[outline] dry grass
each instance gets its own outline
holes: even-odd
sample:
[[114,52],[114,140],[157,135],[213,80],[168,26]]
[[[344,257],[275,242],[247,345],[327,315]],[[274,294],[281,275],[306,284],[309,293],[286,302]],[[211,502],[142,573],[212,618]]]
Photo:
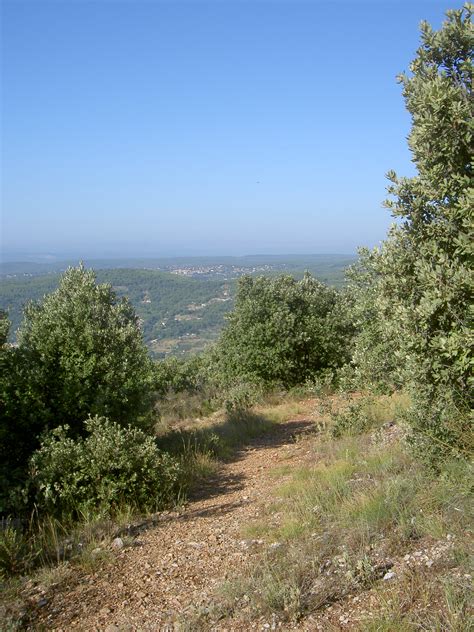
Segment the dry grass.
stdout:
[[[110,545],[116,534],[127,531],[127,526],[143,522],[144,517],[133,513],[128,507],[123,507],[123,511],[112,521],[96,515],[84,515],[74,523],[63,523],[51,517],[38,519],[35,515],[24,533],[11,528],[0,533],[0,570],[3,569],[2,593],[11,613],[7,629],[13,630],[22,625],[24,605],[22,595],[26,584],[31,582],[46,586],[61,581],[62,574],[78,568],[90,574],[103,565],[113,563],[114,555]],[[178,505],[184,498],[187,490],[204,479],[216,474],[222,461],[231,457],[238,448],[250,440],[267,432],[277,423],[283,422],[304,410],[297,402],[285,402],[274,408],[265,406],[253,411],[244,411],[227,415],[222,410],[204,419],[187,418],[179,420],[171,430],[167,422],[159,439],[161,448],[171,451],[181,459],[183,465],[182,494],[177,500]],[[182,412],[188,407],[195,412],[195,401],[182,403]],[[127,536],[121,536],[126,546],[134,542],[127,542]]]
[[[401,433],[391,424],[379,430],[387,421],[391,422],[407,401],[399,396],[362,401],[364,413],[370,420],[371,432],[356,435],[352,426],[345,435],[336,440],[326,436],[311,439],[311,459],[306,465],[293,469],[286,465],[275,470],[275,477],[290,475],[290,479],[277,489],[275,501],[258,521],[246,527],[244,535],[266,541],[266,551],[237,578],[224,586],[218,600],[225,616],[245,616],[248,620],[276,613],[282,620],[297,621],[312,613],[324,613],[329,603],[344,603],[349,594],[375,594],[375,618],[370,625],[366,620],[359,630],[468,630],[469,551],[472,525],[472,470],[466,462],[447,463],[442,475],[436,477],[414,460],[400,439]],[[404,554],[424,545],[445,539],[449,535],[453,544],[441,559],[435,558],[432,566],[397,571],[397,582],[380,581],[389,568],[402,561]],[[325,629],[331,629],[328,619]]]
[[[331,434],[331,410],[348,408],[353,401],[339,396],[323,409],[327,432],[305,439],[305,462],[299,466],[280,464],[273,472],[274,480],[285,479],[274,492],[274,500],[253,524],[243,526],[243,536],[265,540],[264,553],[249,557],[249,564],[217,592],[214,607],[187,620],[182,630],[207,629],[224,620],[254,622],[265,616],[267,621],[276,616],[280,622],[298,622],[310,615],[320,620],[323,630],[341,629],[330,617],[328,607],[331,603],[347,611],[354,595],[370,602],[370,619],[361,611],[354,614],[353,625],[362,632],[429,630],[463,632],[472,628],[469,607],[471,577],[470,552],[472,541],[472,468],[465,462],[447,462],[442,474],[434,476],[411,456],[403,441],[403,429],[391,423],[408,402],[401,394],[390,398],[355,398],[358,404],[344,433],[336,439]],[[229,458],[239,446],[271,429],[273,425],[301,415],[311,416],[315,407],[314,401],[295,398],[284,401],[273,395],[273,399],[244,414],[226,416],[219,412],[205,420],[184,420],[161,439],[162,446],[180,454],[187,467],[184,486],[216,473],[220,460]],[[75,562],[85,566],[106,563],[114,525],[96,521],[90,515],[76,531],[69,532],[67,536],[74,549],[81,537],[85,553]],[[44,551],[49,550],[49,563],[64,573],[65,537],[62,525],[52,523],[44,527]],[[420,549],[428,550],[439,542],[446,543],[449,535],[450,546],[430,564],[411,565],[404,563],[404,556]],[[24,581],[12,580],[5,589],[13,602]],[[393,581],[381,581],[390,567],[397,573]],[[54,570],[46,569],[44,582],[53,581]],[[131,522],[134,516],[123,516],[123,523]]]

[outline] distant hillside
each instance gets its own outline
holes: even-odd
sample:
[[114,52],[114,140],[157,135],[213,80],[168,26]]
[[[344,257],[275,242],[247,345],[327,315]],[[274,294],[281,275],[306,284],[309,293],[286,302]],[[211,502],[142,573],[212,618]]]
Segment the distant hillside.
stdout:
[[[220,329],[224,321],[224,314],[232,308],[231,289],[228,283],[216,280],[187,278],[157,271],[123,269],[97,270],[97,281],[111,283],[119,296],[127,296],[133,304],[140,319],[145,341],[158,356],[172,351],[182,337],[193,339],[205,334],[206,340],[214,330]],[[1,291],[0,308],[8,310],[13,332],[20,326],[23,306],[30,300],[37,300],[56,288],[60,279],[60,274],[50,274],[46,276],[25,276],[2,279],[0,285]],[[163,344],[164,339],[168,339],[168,344]]]
[[[237,257],[186,257],[162,258],[85,259],[84,264],[97,270],[124,268],[131,269],[154,270],[177,273],[186,271],[191,276],[215,278],[235,278],[246,273],[286,273],[301,274],[306,269],[323,281],[337,285],[343,280],[342,270],[355,261],[356,257],[352,255],[332,254],[311,254],[307,255],[252,255]],[[0,276],[37,275],[51,274],[64,271],[69,265],[78,265],[78,259],[44,263],[25,261],[0,263]]]
[[[353,257],[333,255],[286,256],[266,256],[214,258],[187,258],[163,260],[134,260],[137,266],[146,262],[151,267],[160,263],[167,271],[129,267],[97,270],[97,281],[110,283],[119,296],[127,296],[133,304],[140,319],[145,340],[155,358],[171,354],[180,355],[199,351],[217,337],[225,322],[224,315],[232,309],[236,279],[243,274],[274,274],[289,273],[299,276],[307,269],[321,280],[333,285],[342,285],[344,278],[344,268],[354,261]],[[45,264],[3,264],[3,276],[0,281],[0,308],[8,311],[12,326],[12,339],[21,322],[23,306],[30,300],[38,300],[56,288],[61,274],[51,266],[49,273],[45,274]]]

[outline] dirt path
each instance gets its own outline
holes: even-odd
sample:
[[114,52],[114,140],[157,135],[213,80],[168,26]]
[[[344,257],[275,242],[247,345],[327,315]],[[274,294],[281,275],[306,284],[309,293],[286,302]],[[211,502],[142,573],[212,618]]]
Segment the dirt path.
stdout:
[[[40,608],[30,628],[68,632],[72,630],[119,632],[174,630],[176,621],[186,619],[186,612],[210,606],[213,589],[234,573],[246,559],[262,546],[259,542],[242,540],[242,528],[258,516],[263,506],[271,501],[271,490],[278,482],[270,473],[278,464],[297,463],[305,458],[306,442],[295,441],[296,437],[309,429],[313,421],[299,418],[280,425],[264,437],[254,441],[238,453],[233,461],[224,465],[218,475],[203,486],[180,514],[164,514],[160,523],[140,533],[138,546],[124,548],[117,555],[116,561],[92,574],[83,573],[65,586],[55,588],[47,604]],[[223,622],[222,629],[234,630]]]

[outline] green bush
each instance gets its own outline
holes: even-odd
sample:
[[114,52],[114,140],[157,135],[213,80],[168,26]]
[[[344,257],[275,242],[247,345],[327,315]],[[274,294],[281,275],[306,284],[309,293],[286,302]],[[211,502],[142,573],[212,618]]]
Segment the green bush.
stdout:
[[332,437],[337,438],[346,435],[352,436],[364,433],[373,426],[374,421],[370,413],[367,399],[363,399],[350,404],[347,409],[336,413],[332,416],[333,424],[330,431]]
[[224,405],[226,412],[228,418],[237,417],[243,413],[247,412],[250,408],[256,404],[261,394],[261,390],[255,384],[239,383],[229,388],[226,394]]
[[275,278],[243,276],[239,281],[234,311],[228,317],[228,323],[215,349],[216,366],[224,384],[231,385],[236,382],[246,382],[266,386],[282,385],[289,388],[313,379],[321,370],[338,367],[348,359],[350,331],[339,293],[306,273],[299,282],[287,274]]
[[117,299],[109,285],[96,285],[94,273],[82,266],[67,269],[60,282],[58,289],[38,302],[31,302],[25,309],[25,317],[18,336],[19,345],[16,349],[7,344],[9,323],[4,312],[0,312],[0,471],[0,514],[19,513],[27,510],[17,491],[25,484],[29,457],[38,448],[41,433],[60,424],[68,424],[73,435],[84,435],[83,420],[91,415],[104,415],[123,424],[134,423],[144,426],[151,424],[153,396],[152,365],[142,338],[138,320],[129,302]]
[[336,438],[346,435],[353,436],[362,434],[374,428],[378,428],[385,423],[391,423],[401,419],[406,419],[407,411],[409,408],[409,399],[404,393],[400,392],[389,396],[380,396],[366,395],[350,403],[346,408],[331,415],[333,423],[330,431],[332,436]]
[[376,249],[370,251],[366,248],[359,248],[359,260],[346,271],[347,285],[344,291],[347,314],[354,327],[354,335],[352,341],[352,361],[339,370],[340,385],[343,390],[365,390],[369,388],[376,393],[390,393],[400,387],[401,383],[399,361],[397,354],[400,344],[392,329],[388,325],[389,320],[382,310],[383,300],[380,290],[381,274],[378,268],[381,253]]
[[183,392],[192,393],[200,392],[206,385],[207,381],[205,373],[205,356],[197,355],[186,358],[177,358],[172,356],[163,360],[155,362],[154,367],[154,387],[158,396],[163,397],[170,392],[179,393]]
[[44,420],[47,413],[37,380],[37,375],[31,371],[30,355],[22,350],[4,345],[0,349],[0,515],[17,514],[25,508],[20,491],[27,476],[28,460],[32,453],[39,445],[39,436],[44,429]]
[[180,467],[177,461],[169,455],[158,450],[153,439],[137,428],[129,427],[125,428],[105,418],[95,417],[87,420],[85,424],[88,435],[85,439],[68,437],[68,426],[59,427],[46,436],[39,450],[34,453],[31,459],[31,483],[36,494],[36,502],[41,509],[56,515],[73,517],[79,514],[98,513],[111,516],[126,505],[138,510],[155,510],[170,503],[178,493],[180,478]]
[[110,285],[96,285],[94,272],[81,266],[65,271],[57,289],[37,303],[32,302],[25,308],[24,319],[18,334],[20,350],[28,356],[28,368],[32,378],[30,389],[43,405],[40,416],[44,428],[54,428],[58,422],[70,425],[72,433],[83,434],[82,420],[91,415],[106,416],[124,424],[139,421],[141,415],[146,415],[152,408],[152,364],[143,341],[137,317],[131,304],[126,300],[117,298]]

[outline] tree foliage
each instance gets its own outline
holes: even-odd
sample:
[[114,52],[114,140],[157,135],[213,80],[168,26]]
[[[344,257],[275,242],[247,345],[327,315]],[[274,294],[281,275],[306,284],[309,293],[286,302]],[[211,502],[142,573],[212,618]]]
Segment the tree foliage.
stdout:
[[226,382],[234,382],[240,380],[265,384],[279,383],[288,387],[302,383],[314,376],[321,369],[335,367],[344,361],[346,354],[344,323],[337,313],[338,293],[307,274],[299,282],[287,274],[276,278],[260,277],[256,278],[245,276],[239,282],[235,308],[228,318],[228,323],[219,342],[217,351],[220,369]]
[[133,308],[126,299],[117,300],[110,285],[96,285],[94,273],[81,266],[67,270],[62,278],[58,289],[37,303],[30,303],[25,309],[24,320],[18,335],[20,348],[30,356],[31,370],[37,374],[50,425],[69,424],[74,431],[81,431],[83,419],[90,415],[103,415],[123,423],[135,422],[149,405],[151,366]]
[[0,513],[17,506],[16,492],[25,479],[28,459],[35,448],[39,445],[40,435],[46,430],[65,424],[69,425],[73,434],[81,434],[85,431],[83,421],[90,415],[108,415],[121,424],[136,423],[143,420],[151,406],[152,379],[150,362],[133,309],[126,300],[117,301],[109,285],[96,285],[93,272],[81,267],[67,269],[57,290],[40,301],[27,306],[19,337],[19,347],[13,347],[5,343],[8,331],[6,318],[1,319],[3,343],[0,347],[0,481],[2,489],[0,496]]
[[406,106],[412,117],[412,127],[408,142],[418,174],[411,178],[400,178],[393,172],[388,173],[390,200],[385,203],[398,220],[381,249],[372,253],[371,265],[376,274],[376,307],[378,323],[384,326],[385,349],[391,349],[399,374],[411,391],[414,403],[411,419],[416,443],[424,454],[436,458],[445,451],[467,451],[473,435],[468,412],[472,407],[472,292],[473,288],[472,259],[473,254],[472,227],[473,190],[472,170],[473,128],[472,63],[474,38],[472,20],[473,5],[466,4],[462,10],[447,11],[447,20],[437,33],[426,23],[421,24],[421,45],[407,75],[400,75]]
[[31,370],[30,355],[21,349],[10,346],[6,341],[8,334],[8,321],[6,317],[1,320],[4,325],[4,341],[0,346],[0,514],[5,512],[18,503],[18,491],[25,479],[27,460],[38,442],[38,435],[43,431],[46,412],[41,392],[41,384],[35,382],[37,375]]
[[155,510],[162,507],[176,496],[181,474],[179,463],[169,455],[158,450],[154,440],[139,429],[130,426],[125,428],[104,418],[94,417],[85,421],[86,437],[71,438],[68,427],[60,426],[46,436],[42,442],[40,449],[35,452],[31,460],[32,480],[37,506],[53,515],[68,516],[98,512],[109,515],[129,506],[139,510]]
[[349,386],[356,389],[370,389],[380,392],[390,392],[400,387],[403,382],[397,360],[398,343],[382,314],[384,299],[380,290],[382,278],[378,265],[381,256],[377,249],[371,251],[366,248],[359,248],[359,260],[346,271],[347,285],[345,293],[347,316],[354,328],[354,334],[351,343],[352,352],[349,375],[350,379]]

